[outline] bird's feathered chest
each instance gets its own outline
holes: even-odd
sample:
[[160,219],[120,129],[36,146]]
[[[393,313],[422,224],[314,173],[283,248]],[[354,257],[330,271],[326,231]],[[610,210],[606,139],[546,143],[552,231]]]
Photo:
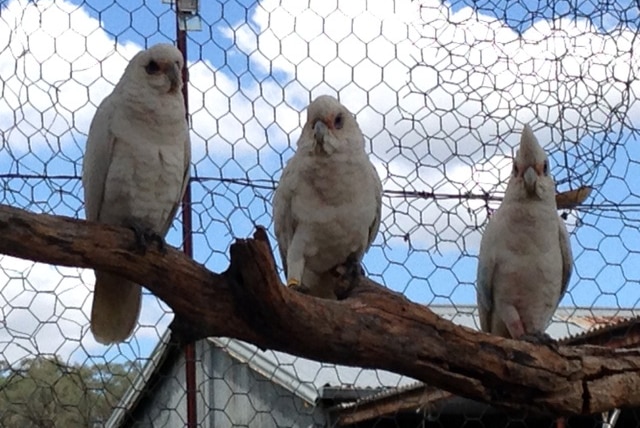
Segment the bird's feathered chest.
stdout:
[[358,155],[343,156],[339,154],[330,156],[303,156],[295,166],[298,174],[291,188],[291,214],[296,225],[296,233],[302,233],[305,237],[305,254],[311,270],[321,271],[329,268],[353,253],[361,254],[367,247],[369,234],[378,212],[379,186],[373,181],[378,178],[366,154]]
[[505,232],[496,237],[502,248],[510,253],[526,255],[558,249],[559,245],[558,217],[555,208],[541,201],[534,200],[512,203],[500,207],[492,221],[503,223]]
[[119,114],[130,114],[130,116],[116,118],[113,124],[112,131],[116,139],[113,150],[113,157],[112,164],[126,170],[121,172],[126,175],[131,175],[132,183],[138,183],[139,187],[146,188],[161,197],[172,190],[162,187],[167,185],[171,187],[181,184],[184,173],[185,157],[185,144],[188,140],[188,132],[185,118],[176,111],[172,114],[161,109],[154,114],[142,117],[131,112],[123,111]]
[[183,97],[177,93],[159,93],[152,91],[145,91],[136,86],[135,88],[124,88],[120,96],[125,100],[120,104],[120,108],[113,113],[117,119],[113,122],[121,122],[125,125],[130,125],[127,130],[130,134],[140,130],[144,135],[165,136],[167,141],[171,141],[172,137],[176,137],[187,132],[186,116]]
[[363,194],[362,189],[367,185],[371,178],[371,166],[366,156],[348,156],[344,154],[336,154],[332,156],[306,154],[302,158],[300,164],[300,179],[297,184],[299,188],[296,194],[302,194],[313,195],[312,202],[322,206],[338,206],[344,204],[352,204],[358,200],[365,199],[371,196]]
[[148,115],[134,104],[114,111],[109,131],[113,136],[113,144],[109,169],[106,176],[101,218],[119,221],[122,215],[140,219],[156,230],[164,224],[180,197],[183,184],[188,153],[184,146],[188,143],[188,131],[182,108],[177,108],[169,112],[161,105]]
[[489,257],[494,260],[496,272],[500,272],[494,279],[496,289],[506,287],[516,290],[542,289],[543,285],[554,285],[548,289],[554,296],[559,293],[562,275],[562,258],[559,234],[559,221],[555,206],[538,200],[529,200],[503,204],[491,220],[491,230],[487,230],[485,247],[493,254]]

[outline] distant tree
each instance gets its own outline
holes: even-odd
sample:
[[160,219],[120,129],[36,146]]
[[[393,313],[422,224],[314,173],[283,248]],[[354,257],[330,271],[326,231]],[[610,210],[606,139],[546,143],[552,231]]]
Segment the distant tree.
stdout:
[[114,363],[91,365],[65,364],[56,356],[40,356],[24,360],[16,366],[11,366],[5,362],[0,362],[0,426],[8,428],[18,427],[25,428],[99,427],[103,425],[139,370],[133,363],[122,364]]

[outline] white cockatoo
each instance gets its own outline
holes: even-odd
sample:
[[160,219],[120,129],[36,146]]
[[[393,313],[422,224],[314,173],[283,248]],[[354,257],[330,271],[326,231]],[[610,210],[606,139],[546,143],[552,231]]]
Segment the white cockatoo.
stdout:
[[548,339],[545,331],[559,303],[567,288],[572,270],[572,256],[568,233],[562,219],[558,216],[555,199],[555,183],[550,175],[547,156],[538,143],[530,127],[525,125],[521,137],[519,149],[514,160],[512,172],[502,204],[490,219],[481,241],[477,274],[477,299],[481,326],[482,330],[499,336],[515,338]]
[[346,262],[351,257],[360,262],[376,236],[380,224],[382,187],[380,179],[365,150],[365,140],[353,114],[334,97],[323,95],[314,100],[307,108],[307,120],[297,144],[296,152],[286,165],[274,195],[273,212],[275,231],[288,285],[298,287],[317,297],[336,299],[329,274],[333,268]]
[[[123,75],[111,94],[104,99],[98,108],[91,124],[83,164],[83,180],[86,216],[88,220],[130,227],[135,231],[138,244],[145,246],[145,240],[157,239],[161,244],[173,220],[189,179],[190,147],[182,87],[183,56],[179,50],[168,44],[158,44],[135,55],[126,68]],[[137,321],[141,304],[141,286],[109,272],[95,271],[96,278],[91,317],[91,329],[97,341],[106,344],[122,342],[131,334]]]

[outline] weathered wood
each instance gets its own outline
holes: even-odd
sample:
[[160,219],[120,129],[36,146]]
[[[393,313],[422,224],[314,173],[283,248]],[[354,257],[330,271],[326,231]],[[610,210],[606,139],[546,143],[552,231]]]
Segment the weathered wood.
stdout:
[[[355,287],[347,299],[339,301],[322,300],[295,292],[281,285],[264,232],[257,231],[257,239],[238,240],[231,246],[231,264],[226,272],[215,274],[171,247],[164,254],[152,247],[144,255],[135,252],[133,233],[125,229],[43,214],[36,214],[0,205],[0,253],[52,264],[108,270],[143,284],[172,308],[179,322],[173,326],[192,339],[208,336],[226,336],[248,341],[256,345],[322,361],[389,370],[410,376],[457,395],[514,409],[547,411],[556,414],[594,413],[614,408],[640,405],[640,349],[613,349],[591,346],[553,348],[496,337],[458,326],[439,317],[426,307],[414,303],[364,277],[356,277]],[[340,289],[350,289],[349,276],[335,280]]]

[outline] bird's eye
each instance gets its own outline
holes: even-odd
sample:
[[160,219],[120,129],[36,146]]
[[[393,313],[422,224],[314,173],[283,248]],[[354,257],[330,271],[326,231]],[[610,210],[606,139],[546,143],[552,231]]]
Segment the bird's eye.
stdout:
[[543,167],[543,173],[546,175],[548,175],[549,165],[547,160],[545,160]]
[[157,62],[152,60],[146,65],[145,69],[148,75],[149,74],[157,74],[160,70],[160,68]]
[[342,113],[341,113],[337,115],[334,120],[334,128],[337,129],[342,129],[342,128],[344,124],[344,119]]

